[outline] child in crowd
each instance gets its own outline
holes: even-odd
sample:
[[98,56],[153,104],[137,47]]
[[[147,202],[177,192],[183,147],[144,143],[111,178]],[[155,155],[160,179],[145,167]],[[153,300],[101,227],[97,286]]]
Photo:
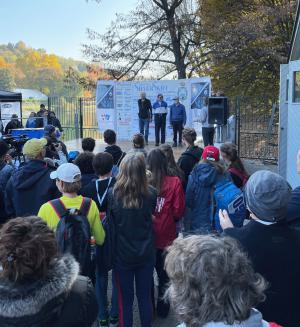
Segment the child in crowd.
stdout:
[[11,219],[0,229],[0,263],[1,267],[0,282],[0,326],[38,327],[47,326],[63,327],[68,326],[79,326],[92,327],[97,316],[97,305],[93,287],[89,279],[79,275],[79,266],[73,256],[67,254],[63,255],[58,254],[57,243],[54,234],[40,218],[33,217]]
[[82,141],[82,150],[85,152],[93,152],[95,148],[96,143],[95,139],[88,137],[87,138],[83,138]]
[[186,238],[178,238],[168,250],[166,261],[166,269],[171,282],[165,296],[170,302],[182,324],[180,327],[194,326],[213,327],[224,327],[228,326],[237,327],[280,327],[275,324],[270,324],[263,320],[261,313],[253,308],[264,301],[267,283],[261,275],[255,273],[248,258],[237,243],[231,238],[222,238],[206,235],[199,235]]
[[225,143],[221,145],[220,149],[221,155],[223,159],[226,163],[228,167],[227,170],[229,172],[234,183],[238,188],[243,188],[247,182],[249,175],[246,170],[240,158],[239,158],[237,150],[235,145],[231,143]]
[[185,188],[186,182],[185,177],[183,172],[178,165],[175,160],[173,151],[172,147],[168,144],[164,144],[160,146],[160,148],[165,155],[167,159],[167,167],[168,175],[170,176],[174,176],[178,177],[181,181],[182,184]]
[[119,166],[126,153],[122,151],[120,147],[116,145],[116,135],[115,131],[108,129],[106,130],[105,130],[103,135],[104,139],[104,141],[107,145],[106,149],[105,147],[105,152],[110,153],[113,157],[114,161],[114,165]]
[[81,181],[82,189],[92,181],[96,179],[97,179],[93,166],[93,160],[95,156],[92,152],[84,152],[80,154],[79,154],[76,159],[75,158],[74,164],[78,166],[80,170],[81,174]]
[[212,231],[211,216],[212,218],[212,188],[219,179],[221,179],[225,172],[224,168],[219,161],[220,159],[220,154],[218,149],[212,146],[208,146],[203,150],[202,160],[193,170],[189,178],[186,193],[186,204],[190,211],[187,217],[188,221],[185,224],[189,231],[200,231],[204,233],[208,233]]
[[185,200],[183,188],[180,179],[175,176],[169,176],[167,168],[167,159],[163,152],[159,149],[154,149],[149,154],[147,158],[147,167],[151,172],[150,184],[155,187],[158,193],[157,203],[154,218],[155,243],[156,249],[156,266],[155,266],[159,282],[158,290],[157,313],[159,317],[166,318],[169,312],[169,304],[164,301],[163,297],[168,281],[168,277],[164,268],[164,250],[177,238],[176,226],[176,222],[182,218],[185,208]]
[[[112,175],[113,159],[111,154],[103,152],[104,153],[99,153],[94,157],[93,164],[93,168],[98,178],[94,181],[92,181],[82,189],[81,194],[86,197],[93,199],[97,205],[102,221],[106,215],[108,200],[108,190],[113,187],[115,183],[115,179]],[[118,310],[117,289],[115,283],[115,277],[113,273],[112,286],[112,294],[110,315],[108,312],[107,290],[108,286],[108,271],[103,271],[101,263],[101,254],[100,259],[97,260],[96,279],[96,294],[99,306],[99,315],[100,327],[107,326],[113,327],[118,325]],[[107,253],[103,253],[103,255],[108,255]]]
[[201,159],[203,151],[203,149],[195,145],[194,141],[195,142],[197,138],[197,134],[194,128],[185,128],[183,131],[183,142],[187,147],[186,151],[183,152],[180,157],[178,161],[178,164],[181,169],[184,173],[186,182],[188,181],[188,178],[194,167]]
[[133,147],[129,152],[131,153],[134,152],[141,152],[145,157],[146,159],[147,155],[147,151],[145,149],[145,142],[144,135],[140,133],[138,133],[134,135],[132,139]]
[[114,252],[114,268],[118,290],[118,294],[120,327],[132,327],[133,319],[134,281],[137,298],[138,299],[141,327],[150,327],[152,324],[152,314],[151,289],[155,259],[154,234],[153,236],[152,215],[154,214],[156,205],[156,191],[148,185],[146,174],[146,166],[144,156],[139,153],[133,153],[125,156],[120,165],[120,170],[112,192],[110,192],[112,206],[108,208],[108,215],[110,222],[114,227],[114,237],[115,241]]
[[226,211],[219,211],[220,221],[225,235],[236,239],[248,255],[256,271],[264,276],[270,285],[266,292],[266,300],[258,307],[266,319],[270,320],[273,319],[284,326],[293,327],[299,327],[299,315],[300,305],[299,301],[300,287],[299,279],[300,271],[300,266],[298,258],[300,257],[300,236],[299,229],[291,226],[288,222],[288,208],[291,198],[291,187],[284,178],[273,172],[264,170],[259,170],[250,177],[245,187],[244,196],[251,219],[249,223],[240,228],[234,227]]
[[[83,197],[77,194],[81,187],[81,173],[78,167],[70,162],[62,165],[55,171],[50,174],[50,178],[56,181],[56,185],[58,189],[62,194],[60,200],[66,209],[80,209],[83,202]],[[98,245],[102,245],[104,241],[105,235],[99,216],[99,212],[96,203],[92,200],[87,216],[90,227],[91,233]],[[60,218],[50,202],[43,204],[38,212],[38,216],[46,222],[50,229],[55,230],[60,220]]]

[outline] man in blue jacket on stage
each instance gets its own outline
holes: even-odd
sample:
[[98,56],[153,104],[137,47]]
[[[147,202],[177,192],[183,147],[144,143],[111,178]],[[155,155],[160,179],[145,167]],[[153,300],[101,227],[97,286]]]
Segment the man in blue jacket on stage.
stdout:
[[[152,113],[154,114],[155,132],[155,145],[158,146],[161,140],[161,144],[165,144],[166,125],[167,107],[168,107],[167,103],[163,100],[163,95],[158,93],[157,100],[153,105],[152,108]],[[161,133],[161,137],[160,139],[160,135]]]
[[173,100],[174,100],[174,104],[171,105],[170,110],[170,124],[172,125],[173,129],[173,147],[177,147],[177,132],[179,135],[178,139],[179,145],[180,146],[182,146],[182,132],[183,128],[186,123],[186,112],[185,107],[184,105],[180,103],[179,98],[177,95]]

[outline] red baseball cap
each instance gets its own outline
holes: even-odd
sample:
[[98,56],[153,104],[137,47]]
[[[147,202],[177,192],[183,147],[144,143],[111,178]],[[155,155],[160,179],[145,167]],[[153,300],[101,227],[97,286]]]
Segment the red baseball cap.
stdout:
[[220,159],[220,153],[219,149],[213,146],[206,146],[203,151],[202,158],[205,159],[213,161],[219,161]]

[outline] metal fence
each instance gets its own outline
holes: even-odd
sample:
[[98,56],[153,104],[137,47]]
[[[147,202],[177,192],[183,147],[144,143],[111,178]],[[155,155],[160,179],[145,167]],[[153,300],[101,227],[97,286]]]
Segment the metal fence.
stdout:
[[23,123],[24,125],[31,111],[35,112],[39,111],[41,103],[44,103],[49,110],[54,111],[61,123],[63,130],[64,130],[63,139],[65,141],[86,137],[91,137],[98,139],[102,137],[98,129],[96,115],[96,105],[95,98],[62,97],[49,97],[47,102],[42,102],[29,100],[29,101],[24,100],[22,105],[23,113]]
[[257,159],[273,163],[277,163],[278,159],[278,134],[279,114],[278,103],[272,99],[267,97],[263,98],[243,97],[237,97],[230,100],[230,114],[236,114],[236,137],[238,149],[240,157],[250,159]]
[[[263,98],[243,97],[229,98],[229,115],[236,115],[236,142],[238,147],[240,158],[257,159],[277,163],[278,151],[278,129],[279,115],[278,104],[273,100],[267,97]],[[59,119],[64,130],[64,134],[63,138],[65,141],[89,136],[98,139],[102,137],[98,130],[96,114],[96,103],[95,98],[59,97],[49,97],[46,105],[49,109],[54,111]],[[23,117],[27,119],[30,111],[39,111],[40,102],[28,101],[23,101]]]

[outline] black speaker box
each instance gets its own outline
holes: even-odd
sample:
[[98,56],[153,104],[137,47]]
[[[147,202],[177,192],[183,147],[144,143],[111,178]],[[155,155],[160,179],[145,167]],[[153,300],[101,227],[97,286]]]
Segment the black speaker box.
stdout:
[[225,125],[227,124],[228,114],[228,98],[226,97],[211,97],[209,98],[208,109],[208,120],[209,124]]

